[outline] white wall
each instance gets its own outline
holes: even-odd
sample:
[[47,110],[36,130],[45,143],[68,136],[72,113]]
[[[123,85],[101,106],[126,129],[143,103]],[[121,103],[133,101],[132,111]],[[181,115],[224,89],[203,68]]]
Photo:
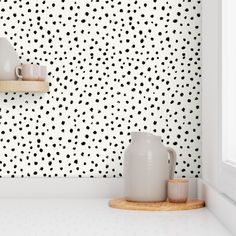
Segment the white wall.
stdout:
[[121,177],[123,172],[123,151],[129,145],[130,131],[147,131],[162,136],[164,144],[174,148],[178,155],[176,171],[176,177],[199,177],[201,173],[201,28],[201,0],[183,1],[105,1],[45,1],[41,3],[34,1],[17,1],[13,5],[11,0],[1,1],[0,28],[0,35],[6,37],[14,47],[19,55],[22,63],[38,63],[47,66],[51,92],[44,94],[0,93],[0,100],[0,151],[0,177]]
[[220,51],[219,32],[219,12],[220,0],[202,0],[202,36],[203,34],[202,43],[203,41],[202,50],[202,73],[203,77],[202,88],[202,143],[202,161],[203,165],[202,174],[203,179],[205,180],[215,187],[219,186],[218,185],[217,176],[219,165],[218,161],[219,159],[219,128],[219,121],[218,114],[220,101],[219,100],[219,77],[220,73],[219,68],[219,55]]

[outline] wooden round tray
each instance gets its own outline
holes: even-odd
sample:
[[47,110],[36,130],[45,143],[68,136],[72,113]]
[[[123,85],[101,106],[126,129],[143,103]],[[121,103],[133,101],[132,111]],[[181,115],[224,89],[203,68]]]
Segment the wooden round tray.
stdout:
[[204,201],[195,199],[193,200],[189,200],[185,203],[171,203],[167,201],[163,202],[147,202],[149,203],[143,202],[136,202],[128,201],[123,198],[118,198],[120,199],[113,199],[109,201],[109,206],[113,208],[123,209],[130,210],[134,210],[153,211],[172,211],[189,210],[201,208],[205,205]]

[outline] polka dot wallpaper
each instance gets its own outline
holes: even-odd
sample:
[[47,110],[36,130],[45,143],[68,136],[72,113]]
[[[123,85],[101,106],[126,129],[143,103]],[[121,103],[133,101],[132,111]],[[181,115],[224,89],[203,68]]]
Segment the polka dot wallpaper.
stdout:
[[0,177],[121,177],[123,170],[123,154],[130,141],[130,131],[145,131],[162,136],[163,144],[174,148],[178,154],[176,177],[199,177],[201,170],[201,6],[201,0],[99,0],[69,1],[61,0],[41,1],[1,0],[0,5],[0,36],[8,39],[19,55],[22,63],[35,63],[48,66],[48,79],[50,83],[50,92],[45,94],[29,93],[0,93]]

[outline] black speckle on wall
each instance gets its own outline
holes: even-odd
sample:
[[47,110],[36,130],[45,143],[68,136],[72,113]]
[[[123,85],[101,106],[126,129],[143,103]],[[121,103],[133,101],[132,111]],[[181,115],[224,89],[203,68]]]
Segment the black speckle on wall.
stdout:
[[131,131],[147,131],[162,136],[164,144],[172,147],[177,151],[178,157],[176,172],[177,177],[199,177],[201,169],[201,62],[201,2],[197,0],[150,0],[146,1],[140,0],[122,1],[117,0],[63,1],[13,1],[9,0],[0,2],[0,21],[1,37],[7,37],[18,53],[22,63],[35,63],[47,66],[50,83],[50,92],[45,94],[0,93],[0,177],[30,177],[34,176],[53,177],[57,176],[72,177],[122,177],[124,149],[128,146]]

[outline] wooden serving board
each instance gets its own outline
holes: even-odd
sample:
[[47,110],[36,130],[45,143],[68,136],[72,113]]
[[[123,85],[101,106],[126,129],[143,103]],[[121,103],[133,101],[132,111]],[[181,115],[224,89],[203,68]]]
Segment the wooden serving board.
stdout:
[[163,202],[136,202],[128,201],[123,198],[118,198],[120,199],[113,199],[109,201],[109,206],[112,208],[124,209],[129,210],[133,210],[152,211],[172,211],[189,210],[201,208],[205,205],[204,201],[195,199],[193,200],[189,200],[185,203],[172,203],[167,201]]

